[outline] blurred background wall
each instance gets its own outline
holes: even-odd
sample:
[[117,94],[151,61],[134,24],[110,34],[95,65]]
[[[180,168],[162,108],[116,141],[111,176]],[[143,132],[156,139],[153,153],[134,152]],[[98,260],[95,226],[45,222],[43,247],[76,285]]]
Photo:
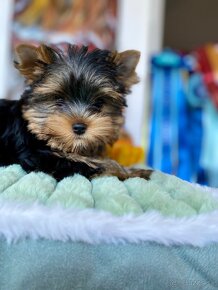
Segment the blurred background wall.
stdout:
[[218,11],[218,1],[216,0],[204,1],[206,0],[167,0],[165,10],[165,17],[164,34],[163,45],[166,47],[172,47],[176,49],[192,50],[208,42],[217,42],[217,35],[218,19],[217,15]]

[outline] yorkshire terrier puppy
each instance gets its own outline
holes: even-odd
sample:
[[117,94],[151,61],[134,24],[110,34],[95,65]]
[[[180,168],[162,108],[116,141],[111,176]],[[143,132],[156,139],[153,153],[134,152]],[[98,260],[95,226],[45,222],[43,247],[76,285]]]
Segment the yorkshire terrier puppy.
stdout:
[[50,174],[58,180],[78,172],[90,179],[97,176],[106,175],[115,175],[121,180],[137,176],[148,179],[152,171],[129,168],[124,168],[114,161],[107,159],[105,154],[107,145],[112,145],[118,138],[124,120],[123,110],[126,105],[125,97],[132,85],[139,81],[135,70],[141,54],[137,51],[131,50],[120,53],[97,49],[89,52],[87,47],[78,47],[70,44],[66,53],[56,48],[43,45],[37,47],[29,45],[19,45],[16,50],[17,57],[14,65],[26,79],[26,88],[20,99],[15,101],[0,100],[0,165],[20,164],[26,172],[41,171]]

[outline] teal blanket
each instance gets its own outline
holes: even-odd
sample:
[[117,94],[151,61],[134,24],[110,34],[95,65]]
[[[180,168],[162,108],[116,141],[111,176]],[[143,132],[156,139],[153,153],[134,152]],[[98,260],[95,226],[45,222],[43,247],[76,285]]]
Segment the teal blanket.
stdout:
[[0,290],[81,289],[156,289],[189,289],[218,289],[218,280],[217,276],[218,264],[218,193],[216,189],[203,187],[191,184],[172,176],[157,172],[153,173],[149,182],[139,178],[128,179],[124,182],[119,181],[116,177],[101,177],[95,179],[91,182],[84,177],[79,175],[68,177],[57,183],[52,177],[41,172],[28,174],[18,165],[0,168]]
[[0,244],[0,290],[77,290],[81,289],[88,290],[170,290],[218,290],[218,246],[214,244],[203,248],[199,248],[187,246],[173,246],[169,247],[154,243],[115,245],[110,244],[92,245],[81,243],[62,242],[41,240],[37,241],[31,240],[25,240],[15,244],[9,245],[2,241]]

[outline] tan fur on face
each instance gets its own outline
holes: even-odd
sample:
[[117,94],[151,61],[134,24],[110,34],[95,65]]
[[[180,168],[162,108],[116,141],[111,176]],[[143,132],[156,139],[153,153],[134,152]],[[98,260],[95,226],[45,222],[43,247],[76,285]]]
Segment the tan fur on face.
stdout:
[[[104,149],[106,145],[114,143],[117,139],[119,135],[119,129],[123,122],[123,117],[118,117],[113,120],[109,117],[98,114],[89,115],[86,111],[79,115],[74,113],[68,114],[58,112],[54,112],[50,114],[46,114],[36,109],[31,108],[31,109],[24,110],[23,115],[28,122],[28,129],[37,136],[38,139],[47,141],[47,145],[54,149],[67,153],[80,154],[84,156],[96,156],[102,153],[98,151]],[[82,122],[87,125],[87,129],[85,133],[79,136],[74,133],[72,128],[73,124]]]
[[34,93],[39,94],[48,94],[54,92],[58,92],[60,88],[60,86],[59,84],[62,80],[62,78],[57,76],[53,76],[53,77],[48,79],[42,84],[34,89]]
[[69,73],[67,65],[66,68],[65,66],[63,71],[63,69],[57,70],[58,71],[52,73],[52,75],[46,75],[40,85],[35,87],[34,90],[34,94],[39,94],[43,95],[56,93],[63,93],[63,91],[62,90],[64,81],[68,80],[69,78]]

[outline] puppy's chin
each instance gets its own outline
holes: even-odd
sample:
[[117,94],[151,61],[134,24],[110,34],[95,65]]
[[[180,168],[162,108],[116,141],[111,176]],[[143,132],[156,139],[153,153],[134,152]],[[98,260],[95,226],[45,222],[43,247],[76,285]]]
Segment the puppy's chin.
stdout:
[[84,136],[75,136],[73,133],[70,141],[66,140],[55,138],[54,137],[46,140],[47,145],[53,150],[56,151],[62,152],[66,155],[71,154],[79,155],[89,157],[95,157],[99,156],[100,157],[105,155],[106,149],[109,145],[111,146],[118,138],[119,134],[113,133],[113,139],[111,138],[112,139],[107,138],[103,139],[104,136],[99,137],[99,136],[84,134]]

